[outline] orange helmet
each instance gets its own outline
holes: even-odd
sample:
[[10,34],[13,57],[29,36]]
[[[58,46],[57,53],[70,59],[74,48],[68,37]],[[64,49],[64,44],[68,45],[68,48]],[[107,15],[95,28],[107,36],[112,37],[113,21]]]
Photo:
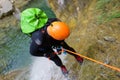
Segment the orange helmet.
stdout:
[[48,26],[47,31],[50,36],[57,40],[63,40],[69,36],[70,32],[68,25],[63,22],[57,21],[55,22],[53,22]]

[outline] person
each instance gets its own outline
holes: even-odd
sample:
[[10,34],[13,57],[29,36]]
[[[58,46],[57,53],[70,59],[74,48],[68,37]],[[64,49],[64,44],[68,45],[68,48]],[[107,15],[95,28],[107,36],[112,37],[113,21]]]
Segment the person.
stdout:
[[[65,40],[70,34],[70,31],[68,25],[65,23],[56,18],[48,18],[47,22],[43,25],[43,27],[34,31],[28,34],[32,35],[31,36],[31,39],[32,41],[30,45],[30,54],[34,56],[41,57],[45,57],[53,61],[54,61],[55,64],[60,67],[63,74],[68,74],[68,71],[65,66],[62,62],[58,55],[59,55],[63,52],[60,51],[63,49],[67,49],[74,52],[76,51],[66,43]],[[83,60],[83,58],[79,56],[69,53],[70,55],[74,56],[77,61],[81,64],[82,64]],[[57,51],[57,52],[55,51],[56,49]]]

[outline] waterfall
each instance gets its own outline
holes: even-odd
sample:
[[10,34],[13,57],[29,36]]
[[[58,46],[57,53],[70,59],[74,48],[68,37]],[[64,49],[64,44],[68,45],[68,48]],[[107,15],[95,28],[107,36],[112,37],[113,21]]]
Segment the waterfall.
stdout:
[[[42,57],[37,57],[33,58],[33,63],[31,67],[30,75],[30,79],[28,80],[66,80],[66,79],[62,73],[60,68],[57,66],[56,66],[54,62],[46,58]],[[64,54],[59,57],[62,59],[63,62],[63,58]]]

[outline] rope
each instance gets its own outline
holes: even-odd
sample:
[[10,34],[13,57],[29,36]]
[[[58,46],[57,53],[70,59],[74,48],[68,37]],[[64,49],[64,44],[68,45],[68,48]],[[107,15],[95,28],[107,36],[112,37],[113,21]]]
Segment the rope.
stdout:
[[69,51],[71,50],[63,49],[68,52],[79,56],[86,59],[94,62],[105,66],[112,69],[117,71],[120,72],[120,68],[115,67],[104,63],[91,58],[87,57],[75,52]]

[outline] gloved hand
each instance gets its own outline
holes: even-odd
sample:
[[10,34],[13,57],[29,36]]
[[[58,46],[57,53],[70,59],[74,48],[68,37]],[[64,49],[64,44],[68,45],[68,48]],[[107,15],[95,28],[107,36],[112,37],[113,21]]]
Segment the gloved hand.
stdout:
[[60,55],[62,51],[62,48],[53,48],[54,54],[56,54]]

